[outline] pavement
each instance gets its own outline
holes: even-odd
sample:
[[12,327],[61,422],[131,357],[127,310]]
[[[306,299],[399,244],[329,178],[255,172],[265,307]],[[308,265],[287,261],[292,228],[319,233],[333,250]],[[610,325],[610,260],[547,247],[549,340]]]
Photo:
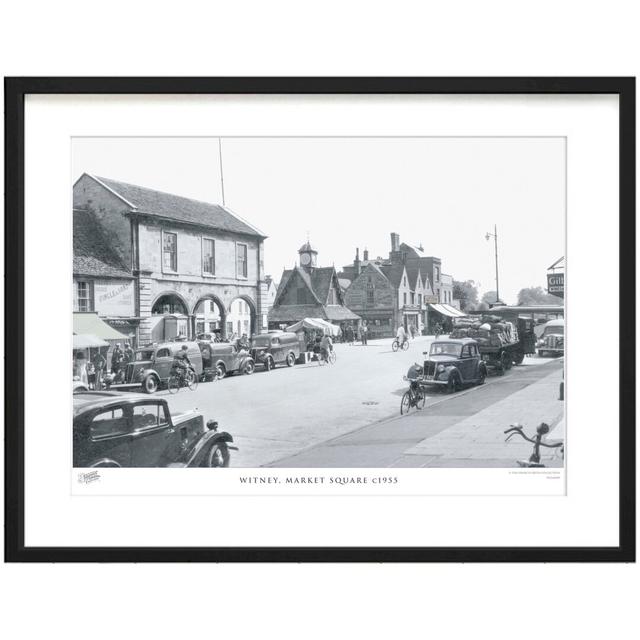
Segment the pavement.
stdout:
[[[270,372],[258,371],[250,376],[233,376],[219,381],[200,384],[195,393],[183,388],[176,396],[160,391],[174,412],[197,408],[206,418],[217,418],[221,429],[231,432],[240,451],[232,452],[232,467],[289,466],[327,467],[416,466],[505,466],[525,449],[515,443],[502,444],[502,450],[509,448],[508,458],[501,457],[493,464],[471,453],[472,443],[480,446],[484,456],[500,454],[499,438],[473,442],[467,432],[488,438],[490,429],[473,428],[472,424],[456,425],[487,409],[481,425],[496,420],[502,430],[515,421],[533,425],[537,417],[515,410],[525,396],[490,410],[492,406],[555,372],[561,376],[562,359],[530,357],[502,377],[489,377],[485,385],[447,396],[437,389],[428,393],[425,409],[399,418],[400,400],[408,385],[402,378],[414,362],[422,363],[433,337],[421,336],[411,341],[409,351],[393,353],[390,339],[371,341],[367,346],[336,344],[337,363],[320,367],[316,362],[289,368],[281,366]],[[545,399],[540,405],[562,406],[557,400],[557,385],[550,401],[554,378],[548,381]],[[440,437],[425,449],[421,444],[436,435]],[[542,393],[545,385],[536,388]]]
[[[563,438],[564,402],[558,400],[559,383],[562,379],[562,360],[555,360],[545,367],[535,369],[515,368],[494,382],[470,389],[427,405],[423,410],[385,420],[307,449],[291,457],[279,460],[269,465],[273,467],[465,467],[517,467],[517,460],[528,459],[533,446],[516,435],[506,444],[504,431],[513,423],[523,424],[526,435],[532,436],[539,422],[546,422],[552,428],[547,438],[551,443]],[[563,467],[563,460],[552,450],[542,448],[542,462],[549,467]]]

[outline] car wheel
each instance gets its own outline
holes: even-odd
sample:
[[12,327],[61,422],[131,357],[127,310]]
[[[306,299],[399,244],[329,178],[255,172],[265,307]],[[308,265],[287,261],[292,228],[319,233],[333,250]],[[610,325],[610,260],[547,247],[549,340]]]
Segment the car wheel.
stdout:
[[216,379],[219,380],[223,379],[226,375],[226,369],[224,365],[223,364],[219,364],[217,365],[216,366]]
[[289,352],[286,359],[286,363],[288,367],[290,367],[294,366],[296,360],[295,355],[291,352]]
[[155,393],[158,389],[158,379],[153,375],[148,375],[144,380],[142,384],[143,390],[146,394],[151,394]]
[[479,376],[478,383],[476,384],[480,385],[484,384],[486,379],[486,370],[484,367],[480,367],[479,370]]
[[246,375],[250,375],[254,373],[255,369],[255,363],[250,360],[245,363],[244,367],[243,372]]
[[411,401],[410,392],[406,391],[403,395],[401,401],[401,415],[409,413],[411,405]]
[[275,368],[275,363],[272,357],[270,356],[269,355],[265,361],[265,369],[266,371],[270,371]]
[[459,377],[457,373],[452,373],[449,377],[447,381],[446,390],[447,393],[451,394],[455,392],[460,388],[460,384]]
[[217,442],[212,445],[206,455],[204,461],[203,466],[211,468],[220,468],[229,466],[230,458],[229,450],[226,444],[222,442]]

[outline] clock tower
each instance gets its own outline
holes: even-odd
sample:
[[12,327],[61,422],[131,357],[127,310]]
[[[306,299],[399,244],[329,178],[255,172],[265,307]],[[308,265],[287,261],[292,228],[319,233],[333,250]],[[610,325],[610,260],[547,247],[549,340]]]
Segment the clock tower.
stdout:
[[298,251],[300,258],[300,265],[304,268],[308,270],[317,267],[317,252],[311,245],[308,240]]

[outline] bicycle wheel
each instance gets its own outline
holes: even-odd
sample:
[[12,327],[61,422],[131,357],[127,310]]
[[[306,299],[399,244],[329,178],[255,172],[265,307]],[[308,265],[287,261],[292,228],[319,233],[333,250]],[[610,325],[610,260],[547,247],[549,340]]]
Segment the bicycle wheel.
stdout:
[[407,339],[402,345],[402,350],[404,351],[408,350],[409,346],[409,342]]
[[401,401],[401,415],[409,413],[411,406],[411,393],[408,389],[404,394]]
[[186,383],[189,389],[193,391],[197,390],[198,384],[198,379],[194,372],[193,371],[189,371],[186,378]]
[[393,352],[397,352],[399,348],[399,342],[396,340],[395,339],[392,343],[392,350]]
[[180,387],[180,378],[178,375],[172,374],[169,378],[167,386],[170,393],[174,394],[178,392]]
[[328,360],[330,364],[335,364],[337,357],[335,351],[331,351],[328,357]]

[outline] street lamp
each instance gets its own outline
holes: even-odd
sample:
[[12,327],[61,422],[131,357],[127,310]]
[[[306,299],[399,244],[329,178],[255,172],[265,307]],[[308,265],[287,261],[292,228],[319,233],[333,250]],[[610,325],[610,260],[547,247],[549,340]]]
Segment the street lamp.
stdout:
[[491,237],[495,238],[494,239],[495,243],[495,260],[496,278],[495,276],[496,284],[496,303],[498,303],[500,299],[499,294],[499,285],[498,262],[498,244],[497,225],[494,225],[494,233],[486,232],[485,238],[488,242]]

